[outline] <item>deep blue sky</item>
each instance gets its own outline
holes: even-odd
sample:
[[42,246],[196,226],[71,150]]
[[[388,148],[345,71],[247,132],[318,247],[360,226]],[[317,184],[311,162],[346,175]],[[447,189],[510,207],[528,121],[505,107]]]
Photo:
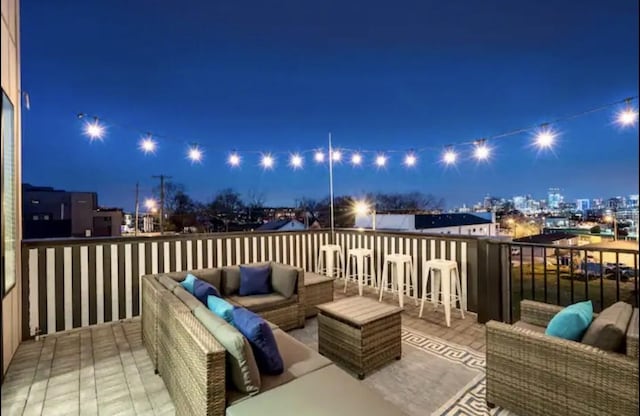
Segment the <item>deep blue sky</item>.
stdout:
[[[326,146],[327,132],[333,132],[334,146],[378,150],[439,147],[526,126],[638,94],[638,0],[453,1],[193,1],[177,3],[173,1],[33,1],[22,1],[22,86],[31,96],[31,110],[23,112],[24,182],[73,190],[98,191],[101,205],[132,207],[136,180],[147,195],[155,183],[150,175],[164,173],[186,186],[191,196],[206,201],[220,188],[232,187],[243,193],[262,192],[269,204],[290,204],[301,196],[320,197],[328,194],[328,170],[309,161],[304,171],[292,172],[281,154],[277,170],[262,173],[256,155],[246,155],[242,169],[230,170],[224,160],[231,149],[283,152]],[[474,202],[489,194],[506,197],[530,193],[543,198],[548,187],[561,187],[568,198],[622,195],[638,192],[638,128],[621,130],[612,124],[612,111],[604,111],[560,124],[562,135],[554,153],[536,153],[527,134],[495,142],[495,156],[489,164],[479,165],[469,159],[448,170],[439,163],[440,151],[422,152],[419,167],[410,171],[400,165],[400,155],[393,154],[389,169],[335,167],[335,194],[360,194],[367,191],[421,191],[445,198],[448,206]],[[176,137],[162,142],[156,156],[146,156],[137,150],[138,134],[112,125],[103,143],[89,143],[74,115],[79,112],[95,114],[109,122]],[[199,142],[206,151],[204,164],[193,166],[183,158],[187,142]]]

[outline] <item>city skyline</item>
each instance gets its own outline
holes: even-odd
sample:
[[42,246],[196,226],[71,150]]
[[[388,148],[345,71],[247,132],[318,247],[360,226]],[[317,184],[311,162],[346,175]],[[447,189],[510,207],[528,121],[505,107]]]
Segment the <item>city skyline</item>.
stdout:
[[[156,185],[150,176],[164,173],[185,186],[194,199],[206,201],[219,189],[231,187],[243,194],[261,192],[269,205],[283,205],[303,196],[322,198],[329,194],[328,168],[307,161],[304,169],[293,172],[281,156],[272,172],[259,168],[259,155],[246,151],[287,153],[326,146],[330,131],[336,147],[374,150],[434,148],[529,126],[638,94],[638,2],[621,2],[610,5],[590,0],[577,9],[572,1],[532,5],[458,5],[415,2],[409,7],[389,8],[380,3],[314,5],[311,11],[293,1],[281,10],[256,3],[255,7],[203,4],[195,9],[176,10],[137,4],[101,4],[32,2],[22,4],[23,88],[30,96],[31,109],[22,113],[24,182],[98,192],[106,205],[132,206],[136,181],[149,191]],[[400,154],[391,154],[388,168],[335,166],[335,195],[359,195],[369,192],[420,191],[442,197],[450,207],[472,202],[489,193],[507,197],[546,188],[545,183],[572,190],[576,199],[587,193],[619,195],[638,188],[638,127],[623,129],[614,124],[616,107],[559,124],[556,147],[543,153],[532,147],[530,133],[495,142],[491,159],[486,164],[464,159],[454,166],[443,166],[440,151],[425,152],[412,170],[402,166]],[[75,115],[82,112],[103,116],[108,130],[103,142],[91,143],[82,133],[82,122]],[[145,155],[137,149],[140,135],[121,127],[128,126],[181,139],[160,142],[156,155]],[[194,140],[206,149],[202,164],[190,164],[184,150]],[[234,149],[242,153],[245,163],[238,169],[229,168],[226,158]],[[166,30],[178,19],[181,29]]]

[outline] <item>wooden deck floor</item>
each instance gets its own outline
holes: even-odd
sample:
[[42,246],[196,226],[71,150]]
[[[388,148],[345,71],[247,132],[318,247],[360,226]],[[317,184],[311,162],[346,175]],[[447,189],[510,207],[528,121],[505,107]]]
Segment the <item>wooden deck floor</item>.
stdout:
[[[140,320],[136,318],[128,321],[101,325],[49,336],[42,339],[23,342],[14,356],[2,386],[1,415],[173,415],[175,411],[170,397],[161,378],[154,373],[151,361],[142,343]],[[407,298],[402,316],[403,325],[417,331],[483,352],[485,348],[484,326],[477,323],[475,314],[469,312],[462,320],[458,311],[452,311],[451,327],[445,326],[443,309],[435,310],[430,304],[425,306],[424,318],[418,318],[419,308],[415,306],[412,300]],[[351,283],[345,295],[342,282],[336,281],[334,288],[334,299],[357,295],[357,286]],[[390,294],[385,294],[384,303],[397,304],[398,300]],[[366,287],[364,295],[377,299],[377,292]]]

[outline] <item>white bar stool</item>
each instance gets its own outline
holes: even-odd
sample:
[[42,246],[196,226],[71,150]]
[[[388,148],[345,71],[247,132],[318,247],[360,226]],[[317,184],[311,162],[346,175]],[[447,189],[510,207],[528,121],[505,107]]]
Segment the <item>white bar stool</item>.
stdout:
[[[359,296],[363,296],[363,287],[365,283],[365,280],[371,279],[372,284],[377,288],[377,280],[375,271],[373,250],[365,248],[358,248],[356,249],[349,249],[347,255],[345,280],[344,291],[346,293],[349,280],[355,277],[358,284]],[[355,258],[356,264],[355,271],[356,271],[355,275],[351,275],[351,268],[352,258]],[[364,263],[367,257],[369,260],[369,264]],[[364,269],[368,267],[368,271]]]
[[[337,273],[338,277],[343,273],[344,262],[342,249],[339,245],[329,244],[320,246],[318,258],[316,264],[316,274],[323,274],[329,277],[334,277],[334,273]],[[335,263],[336,258],[338,264]],[[326,259],[326,265],[324,264]]]
[[[389,276],[388,270],[391,272],[391,291],[395,293],[396,287],[399,295],[399,306],[404,307],[404,295],[410,296],[410,289],[413,289],[413,295],[416,306],[418,303],[417,296],[416,271],[411,256],[406,254],[390,254],[385,256],[382,274],[380,281],[380,290],[379,301],[382,301],[384,291],[388,290]],[[407,267],[409,271],[408,276],[405,272]],[[404,279],[410,279],[411,284]],[[391,266],[391,270],[388,269],[389,263]]]
[[[461,316],[464,320],[464,313],[466,302],[466,293],[463,293],[458,269],[457,262],[452,260],[435,259],[433,260],[423,260],[423,270],[425,270],[422,281],[422,291],[421,304],[418,318],[422,318],[425,299],[430,299],[435,308],[440,302],[444,307],[446,326],[450,328],[451,310],[452,303],[455,308],[457,300],[460,304],[460,308]],[[427,286],[427,280],[430,280],[430,293],[428,294],[426,290]]]

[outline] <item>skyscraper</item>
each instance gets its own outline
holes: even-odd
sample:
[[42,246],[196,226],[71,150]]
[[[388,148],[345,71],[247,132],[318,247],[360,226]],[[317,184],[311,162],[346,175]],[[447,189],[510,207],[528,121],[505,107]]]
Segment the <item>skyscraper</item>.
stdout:
[[589,199],[576,199],[576,210],[584,213],[588,210],[589,210],[591,206],[590,201]]
[[560,189],[558,188],[549,188],[548,195],[548,201],[547,199],[549,209],[559,209],[560,203],[563,202],[563,197],[560,193]]

